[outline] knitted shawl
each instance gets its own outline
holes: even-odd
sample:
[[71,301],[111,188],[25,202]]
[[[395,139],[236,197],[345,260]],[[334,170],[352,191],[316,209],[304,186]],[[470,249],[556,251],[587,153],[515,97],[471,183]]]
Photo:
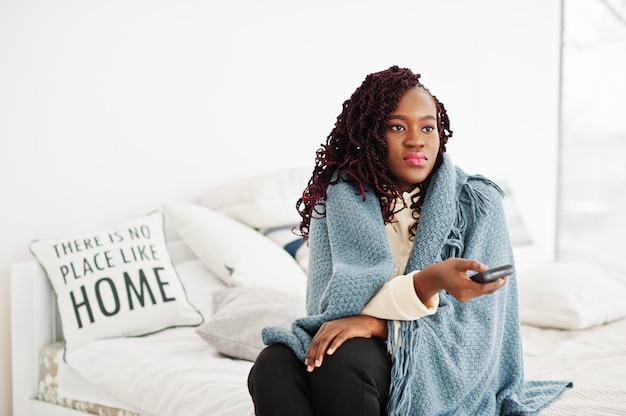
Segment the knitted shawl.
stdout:
[[[442,290],[437,312],[433,315],[401,323],[397,343],[394,339],[393,322],[389,322],[388,346],[392,357],[392,377],[387,415],[535,415],[573,384],[566,381],[524,381],[518,311],[516,280],[513,273],[505,286],[493,294],[475,298],[463,304]],[[328,187],[325,205],[325,218],[311,220],[309,277],[306,303],[308,316],[297,319],[290,328],[265,327],[262,334],[265,344],[280,343],[288,345],[300,359],[304,360],[311,339],[323,322],[358,314],[370,299],[389,278],[393,269],[393,258],[386,236],[379,202],[373,192],[367,192],[364,201],[355,185],[342,181]],[[490,267],[514,262],[502,205],[502,191],[492,182],[481,176],[470,176],[454,166],[446,154],[443,163],[432,178],[423,203],[418,229],[406,271],[417,270],[450,257],[474,259]]]

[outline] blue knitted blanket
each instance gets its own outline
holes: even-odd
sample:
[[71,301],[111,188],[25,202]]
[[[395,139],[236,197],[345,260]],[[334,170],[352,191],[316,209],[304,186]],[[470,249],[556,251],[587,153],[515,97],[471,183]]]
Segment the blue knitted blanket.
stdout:
[[[515,275],[511,275],[505,286],[493,294],[476,298],[464,304],[444,292],[440,293],[439,307],[434,315],[401,323],[398,342],[394,341],[392,322],[390,322],[388,345],[392,356],[392,381],[387,415],[534,415],[547,406],[573,384],[567,381],[524,381]],[[304,360],[311,339],[323,322],[358,314],[369,300],[390,277],[393,267],[392,253],[386,238],[379,202],[373,193],[368,193],[364,201],[352,184],[340,182],[327,190],[326,217],[311,221],[309,278],[307,294],[307,316],[296,320],[290,330],[270,326],[262,331],[265,344],[280,343],[288,345],[300,359]],[[477,260],[490,267],[514,262],[501,200],[503,194],[494,183],[481,176],[469,176],[451,163],[448,156],[433,177],[423,204],[414,246],[406,268],[407,272],[418,269],[451,257],[462,257]]]

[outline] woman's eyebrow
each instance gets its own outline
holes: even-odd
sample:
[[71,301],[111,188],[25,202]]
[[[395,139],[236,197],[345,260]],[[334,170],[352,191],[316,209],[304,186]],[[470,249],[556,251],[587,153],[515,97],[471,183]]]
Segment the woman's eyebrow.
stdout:
[[[388,120],[395,119],[400,119],[405,120],[410,118],[409,116],[398,114],[390,114],[387,118]],[[426,115],[419,118],[421,120],[436,120],[436,117],[432,115]]]

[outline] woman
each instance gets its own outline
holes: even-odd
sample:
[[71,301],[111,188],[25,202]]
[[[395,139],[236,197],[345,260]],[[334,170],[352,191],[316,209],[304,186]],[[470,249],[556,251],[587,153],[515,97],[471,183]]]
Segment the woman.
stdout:
[[524,382],[515,275],[482,284],[469,279],[468,274],[514,262],[501,202],[502,193],[495,184],[482,176],[471,176],[454,166],[444,151],[452,133],[444,106],[420,82],[420,75],[396,66],[368,76],[345,104],[325,145],[318,149],[315,170],[297,206],[302,218],[299,230],[310,245],[307,316],[294,321],[291,331],[281,328],[264,328],[263,337],[268,347],[259,355],[250,373],[249,388],[257,415],[457,415],[536,414],[572,384],[565,382]]

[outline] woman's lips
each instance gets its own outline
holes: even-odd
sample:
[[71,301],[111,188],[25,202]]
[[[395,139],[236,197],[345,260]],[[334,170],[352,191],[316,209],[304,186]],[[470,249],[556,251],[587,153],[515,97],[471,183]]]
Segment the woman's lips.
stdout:
[[404,160],[409,164],[415,166],[424,166],[426,163],[428,159],[425,154],[421,153],[413,152],[415,153],[411,153],[404,157]]

